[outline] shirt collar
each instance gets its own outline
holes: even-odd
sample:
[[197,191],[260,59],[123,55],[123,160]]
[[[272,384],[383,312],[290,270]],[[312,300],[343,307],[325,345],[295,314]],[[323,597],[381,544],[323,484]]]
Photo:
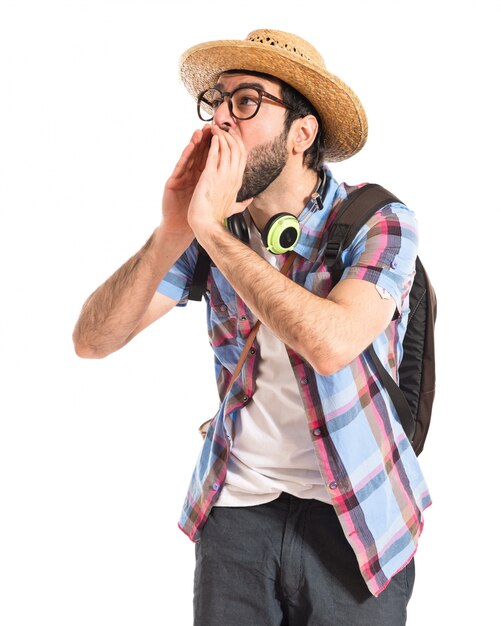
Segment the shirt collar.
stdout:
[[319,208],[316,201],[312,198],[305,207],[298,217],[301,228],[301,232],[299,240],[294,249],[297,254],[312,262],[316,260],[325,226],[338,191],[339,185],[328,168],[325,167],[327,178],[325,191],[322,200],[323,208]]

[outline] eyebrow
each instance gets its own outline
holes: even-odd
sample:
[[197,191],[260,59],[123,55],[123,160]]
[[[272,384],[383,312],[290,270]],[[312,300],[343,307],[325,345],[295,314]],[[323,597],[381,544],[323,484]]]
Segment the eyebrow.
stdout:
[[[265,91],[263,84],[258,82],[245,82],[240,84],[234,89],[243,88],[256,88]],[[224,88],[224,87],[223,83],[218,82],[213,88],[217,89],[221,92]]]

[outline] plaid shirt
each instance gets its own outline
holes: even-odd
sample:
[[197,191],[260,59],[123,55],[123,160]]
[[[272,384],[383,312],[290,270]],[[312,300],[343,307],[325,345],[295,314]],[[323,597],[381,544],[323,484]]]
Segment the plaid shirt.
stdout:
[[[423,524],[422,512],[431,502],[418,462],[386,391],[379,381],[373,362],[365,351],[336,374],[324,376],[317,373],[300,355],[286,348],[302,399],[312,441],[326,488],[346,536],[356,555],[362,575],[370,591],[376,596],[385,588],[392,576],[403,568],[414,555]],[[210,426],[194,471],[179,523],[181,529],[194,541],[198,541],[204,524],[225,480],[235,423],[239,418],[239,409],[251,400],[255,389],[260,347],[255,340],[238,378],[226,396],[226,389],[246,339],[257,319],[216,267],[211,268],[206,297],[209,338],[215,355],[215,370],[222,403]],[[412,284],[417,247],[417,228],[413,213],[405,205],[393,203],[378,211],[360,231],[344,254],[344,277],[369,281],[383,289],[396,301],[399,314],[372,343],[380,359],[395,378],[402,355],[402,342],[407,324],[409,292]],[[337,184],[328,170],[328,187],[323,210],[317,210],[311,201],[299,217],[302,227],[291,274],[292,280],[319,296],[326,297],[331,289],[330,274],[323,260],[327,234],[340,202],[352,188]],[[190,246],[160,283],[158,290],[185,306],[198,250],[195,243]]]

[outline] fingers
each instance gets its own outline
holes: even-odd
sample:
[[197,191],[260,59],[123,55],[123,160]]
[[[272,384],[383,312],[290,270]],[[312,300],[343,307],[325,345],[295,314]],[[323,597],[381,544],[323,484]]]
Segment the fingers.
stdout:
[[189,167],[189,163],[193,160],[192,156],[194,148],[194,144],[190,140],[190,142],[184,149],[179,159],[174,168],[173,176],[179,176]]
[[205,166],[206,161],[210,146],[211,136],[212,138],[211,127],[208,123],[202,129],[198,131],[196,148],[193,166],[198,172],[202,172]]
[[218,137],[219,145],[219,160],[218,165],[223,171],[232,172],[238,177],[242,176],[245,166],[247,158],[247,154],[242,140],[233,129],[225,131],[213,125],[212,130],[214,137]]
[[175,178],[180,178],[184,175],[195,170],[199,174],[204,169],[210,143],[211,134],[210,125],[205,125],[203,129],[196,129],[193,133],[189,143],[184,149],[174,169],[172,176]]
[[219,160],[219,137],[215,134],[211,139],[210,145],[206,162],[205,170],[213,174],[217,173]]
[[[219,137],[212,151],[212,165],[228,173],[234,170],[237,176],[243,172],[247,158],[245,148],[241,139],[232,129],[225,131],[214,125],[207,124],[201,129],[195,130],[189,143],[183,151],[179,160],[174,170],[174,174],[179,176],[191,170],[195,170],[199,174],[205,169],[213,138]],[[218,160],[214,164],[216,153]]]
[[242,211],[251,203],[253,199],[248,199],[242,203],[236,203],[237,194],[241,186],[247,155],[242,139],[233,131],[225,131],[213,124],[209,131],[201,130],[202,136],[197,135],[197,153],[196,162],[203,168],[190,201],[188,219],[195,233],[198,228],[204,228],[208,222],[222,224],[227,216]]
[[232,152],[228,140],[228,133],[219,129],[216,135],[214,136],[218,138],[219,150],[219,157],[218,166],[222,172],[231,172],[232,158]]
[[174,169],[173,175],[179,175],[185,171],[193,166],[194,160],[194,156],[196,153],[196,146],[201,142],[202,132],[198,128],[193,134],[188,145],[184,149]]

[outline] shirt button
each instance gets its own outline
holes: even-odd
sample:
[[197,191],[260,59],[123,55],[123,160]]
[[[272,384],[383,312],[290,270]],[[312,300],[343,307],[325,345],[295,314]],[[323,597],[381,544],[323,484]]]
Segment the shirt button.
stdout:
[[250,349],[250,354],[253,355],[256,353],[256,350],[253,348]]
[[300,380],[300,381],[302,385],[304,385],[308,384],[308,378],[305,377]]
[[217,483],[215,483],[212,485],[212,489],[215,491],[219,490],[220,485]]
[[243,402],[247,402],[249,398],[247,397],[249,396],[245,395],[243,397]]
[[335,489],[337,488],[337,483],[334,481],[329,484],[329,488],[334,490]]
[[240,317],[241,321],[247,321],[247,317],[246,316],[242,316]]
[[316,428],[313,430],[313,434],[316,436],[320,436],[321,434],[321,430],[320,428]]

